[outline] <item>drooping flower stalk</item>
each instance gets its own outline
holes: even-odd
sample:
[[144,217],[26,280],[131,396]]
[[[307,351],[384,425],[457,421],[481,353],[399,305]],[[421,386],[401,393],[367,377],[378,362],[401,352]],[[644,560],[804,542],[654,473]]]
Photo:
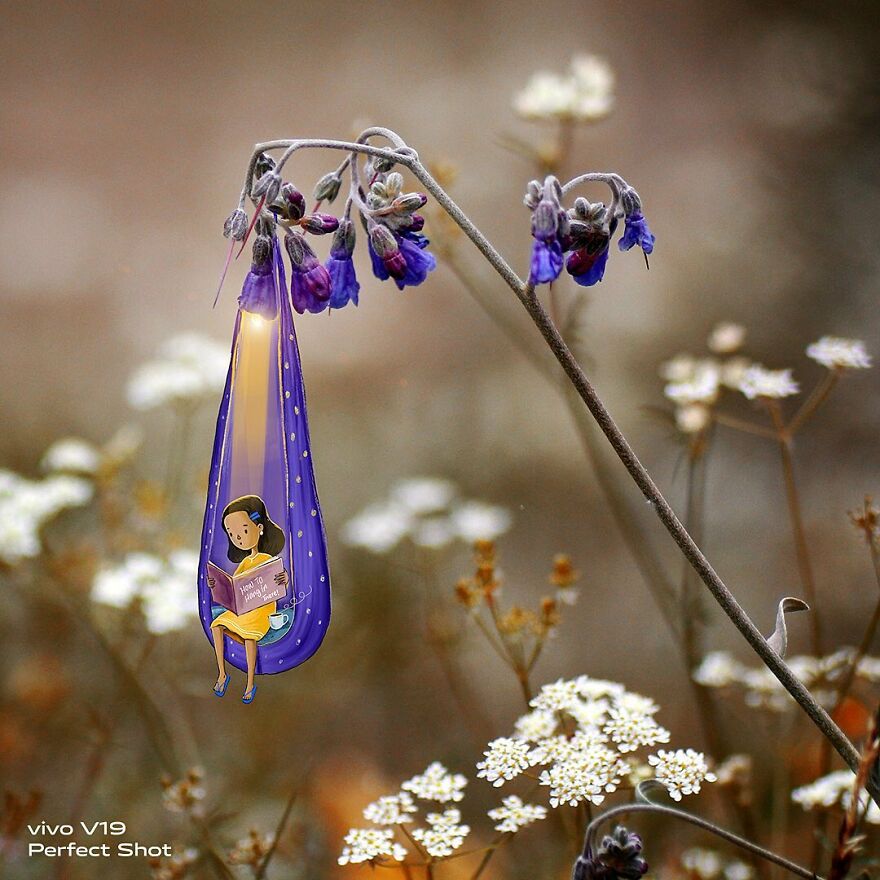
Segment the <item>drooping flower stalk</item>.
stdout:
[[[521,302],[573,386],[614,450],[672,538],[718,603],[751,646],[852,768],[858,767],[859,755],[853,745],[781,658],[775,653],[701,551],[639,460],[535,294],[535,283],[521,279],[482,233],[436,181],[414,152],[400,137],[386,129],[371,129],[354,142],[329,139],[302,139],[273,141],[257,145],[248,164],[242,198],[252,197],[252,182],[258,158],[267,150],[284,149],[273,173],[280,175],[286,162],[297,150],[320,148],[341,150],[349,153],[348,167],[351,173],[350,196],[355,207],[367,217],[375,211],[365,203],[359,177],[358,156],[363,154],[378,161],[377,167],[390,168],[397,165],[410,171],[474,244]],[[608,218],[631,217],[633,234],[644,250],[654,245],[646,230],[623,203],[622,194],[632,188],[617,174],[590,173],[576,177],[560,188],[563,197],[578,185],[593,181],[605,182],[611,189],[613,195]],[[381,136],[391,141],[391,148],[376,147],[365,141],[374,136]],[[880,799],[880,791],[872,785],[870,793]]]

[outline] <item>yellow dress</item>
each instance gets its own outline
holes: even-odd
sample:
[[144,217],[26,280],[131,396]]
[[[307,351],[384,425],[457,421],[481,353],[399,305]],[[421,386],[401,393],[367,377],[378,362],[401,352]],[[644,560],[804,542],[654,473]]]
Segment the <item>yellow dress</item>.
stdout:
[[[276,610],[276,603],[273,602],[240,615],[228,610],[219,615],[212,623],[212,628],[219,627],[226,629],[233,638],[259,640],[265,636],[270,627],[269,618]],[[257,552],[254,556],[247,556],[237,567],[235,575],[245,572],[272,559],[272,555]]]

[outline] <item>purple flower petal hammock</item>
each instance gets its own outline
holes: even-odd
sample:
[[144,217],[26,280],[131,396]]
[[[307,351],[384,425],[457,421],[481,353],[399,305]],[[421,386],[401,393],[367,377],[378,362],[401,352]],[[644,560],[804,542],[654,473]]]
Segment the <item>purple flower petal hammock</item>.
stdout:
[[[306,661],[318,650],[329,625],[331,606],[327,546],[312,463],[304,385],[291,307],[278,240],[273,240],[272,281],[277,309],[271,320],[240,309],[234,326],[230,364],[217,421],[200,549],[198,592],[200,619],[210,642],[212,620],[225,609],[213,602],[205,568],[209,561],[232,575],[234,567],[227,554],[229,543],[222,516],[227,503],[242,496],[256,495],[264,501],[268,515],[284,532],[284,545],[279,555],[289,576],[285,595],[275,603],[285,622],[279,629],[272,628],[257,642],[257,674],[281,673]],[[245,646],[225,635],[226,662],[246,671]]]

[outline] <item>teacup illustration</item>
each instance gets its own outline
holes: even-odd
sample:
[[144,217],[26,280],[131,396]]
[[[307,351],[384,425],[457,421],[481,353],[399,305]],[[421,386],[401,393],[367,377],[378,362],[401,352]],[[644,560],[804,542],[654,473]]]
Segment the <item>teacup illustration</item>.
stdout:
[[276,630],[281,628],[287,624],[291,619],[290,611],[281,611],[271,614],[269,617],[269,624],[271,628]]

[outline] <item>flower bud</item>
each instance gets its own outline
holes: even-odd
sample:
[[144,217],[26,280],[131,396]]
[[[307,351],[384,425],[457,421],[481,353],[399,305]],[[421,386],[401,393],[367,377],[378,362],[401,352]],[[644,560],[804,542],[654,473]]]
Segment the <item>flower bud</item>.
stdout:
[[299,220],[304,215],[306,206],[305,199],[302,193],[295,188],[292,183],[284,183],[281,189],[281,198],[288,217],[292,220]]
[[305,257],[305,241],[302,235],[294,232],[289,232],[285,235],[284,244],[292,264],[295,266],[301,266]]
[[334,231],[338,228],[339,222],[337,218],[331,215],[320,213],[312,213],[302,218],[300,225],[307,231],[317,235],[322,235]]
[[368,161],[367,170],[370,175],[380,173],[384,173],[389,171],[393,168],[395,163],[391,160],[383,157],[374,156]]
[[386,255],[389,255],[399,250],[396,238],[391,231],[381,224],[373,223],[368,230],[371,244],[374,250],[379,257],[384,259]]
[[641,213],[642,205],[640,198],[636,190],[629,186],[623,189],[620,195],[621,202],[624,212],[627,217],[635,213]]
[[335,259],[345,259],[350,258],[353,252],[355,244],[355,228],[353,223],[347,219],[341,220],[332,240],[330,252],[331,256]]
[[392,203],[392,208],[395,212],[404,213],[410,213],[419,209],[427,203],[427,196],[422,193],[409,193],[396,197]]
[[418,214],[412,214],[410,217],[410,223],[408,227],[409,231],[414,232],[420,232],[424,227],[425,220],[423,216]]
[[402,279],[406,276],[407,266],[406,260],[400,249],[389,254],[385,255],[382,259],[384,265],[390,276],[397,279]]
[[314,190],[314,196],[317,201],[326,201],[331,204],[337,196],[342,182],[340,177],[334,172],[328,172],[319,179],[315,185]]
[[248,225],[248,214],[241,208],[236,208],[227,218],[224,223],[224,237],[232,239],[236,241],[242,241],[247,233]]
[[389,197],[393,197],[399,194],[402,190],[404,182],[403,176],[398,172],[391,172],[386,175],[384,185]]
[[252,250],[252,263],[257,266],[267,264],[271,256],[272,244],[271,239],[267,236],[263,235],[259,235],[255,238]]
[[533,212],[532,217],[532,232],[534,237],[539,240],[546,242],[554,240],[558,227],[558,209],[551,201],[544,199],[537,206]]
[[269,155],[265,153],[261,153],[254,162],[254,176],[258,178],[275,168],[276,164],[275,160]]
[[268,171],[260,177],[253,186],[252,191],[253,197],[258,198],[264,195],[266,203],[270,203],[274,201],[278,195],[281,187],[281,177],[272,171]]
[[525,206],[532,210],[536,208],[542,197],[542,187],[539,181],[533,180],[528,183],[526,193],[523,200]]

